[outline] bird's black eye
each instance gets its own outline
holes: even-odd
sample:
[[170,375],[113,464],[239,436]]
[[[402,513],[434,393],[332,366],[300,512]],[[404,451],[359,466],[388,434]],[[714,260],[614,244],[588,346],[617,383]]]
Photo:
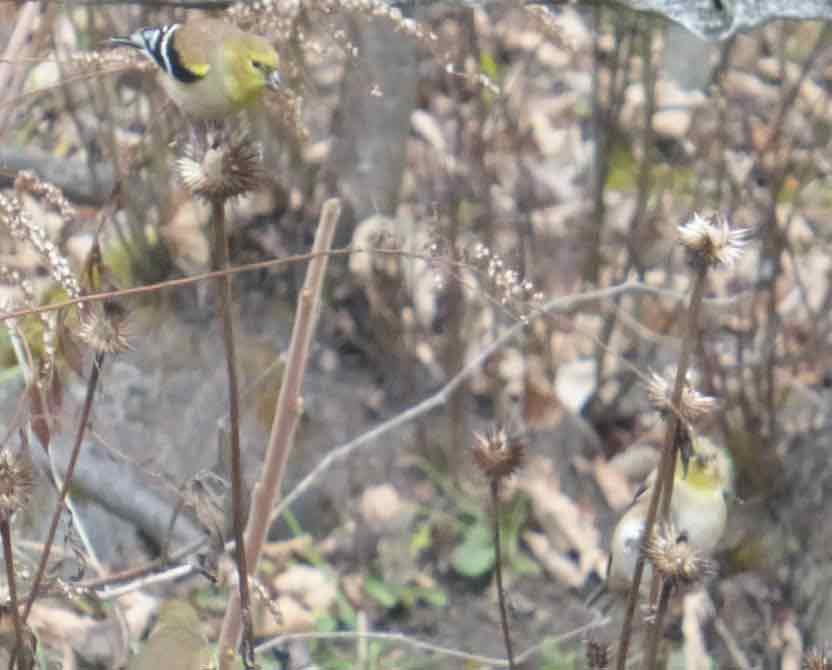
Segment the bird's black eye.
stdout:
[[261,61],[257,60],[252,60],[251,63],[254,68],[264,72],[268,72],[269,68],[267,64]]

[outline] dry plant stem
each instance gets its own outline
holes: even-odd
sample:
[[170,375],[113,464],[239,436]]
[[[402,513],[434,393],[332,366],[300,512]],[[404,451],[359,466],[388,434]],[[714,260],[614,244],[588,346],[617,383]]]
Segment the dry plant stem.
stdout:
[[[338,199],[329,199],[323,206],[313,248],[314,257],[308,268],[304,285],[300,295],[283,380],[278,398],[261,479],[256,485],[253,491],[245,539],[250,571],[255,572],[270,523],[271,512],[279,493],[296,427],[302,412],[302,385],[311,342],[315,329],[328,257],[326,253],[331,247],[341,208]],[[219,670],[228,670],[231,666],[235,644],[239,635],[241,602],[237,594],[233,594],[227,607],[219,639]]]
[[[227,372],[229,412],[230,462],[232,492],[232,508],[233,530],[235,542],[235,560],[238,576],[238,593],[241,610],[244,635],[243,640],[243,659],[247,668],[253,665],[254,642],[251,618],[246,550],[243,540],[242,479],[240,446],[239,399],[232,312],[231,275],[225,275],[217,280],[220,313],[222,322]],[[214,199],[211,203],[212,213],[214,270],[225,269],[229,264],[229,258],[225,230],[224,199]]]
[[11,610],[15,634],[16,645],[12,657],[10,668],[14,666],[17,658],[17,651],[23,648],[23,638],[21,621],[17,597],[10,524],[8,518],[5,517],[0,520],[0,535],[2,535],[3,553],[6,570],[6,575],[11,606]]
[[662,582],[661,590],[655,614],[655,625],[651,626],[648,633],[647,654],[648,663],[653,662],[653,665],[648,665],[648,667],[654,667],[655,663],[654,659],[658,659],[659,646],[662,638],[662,632],[663,628],[662,624],[667,612],[673,589],[673,584],[672,580],[665,578]]
[[[669,418],[660,462],[658,468],[659,476],[650,499],[645,523],[644,538],[651,537],[657,519],[660,499],[662,503],[662,518],[667,519],[672,492],[676,458],[677,442],[675,438],[679,427],[679,419],[675,411]],[[671,402],[674,408],[680,405],[683,387],[696,337],[698,319],[707,275],[707,266],[703,266],[696,274],[688,309],[688,318],[682,341],[682,347],[677,368]],[[644,571],[645,557],[642,551],[637,560],[623,621],[616,662],[616,670],[625,670],[626,661],[642,576]],[[656,659],[647,658],[647,669],[654,668]],[[660,628],[662,624],[657,617],[656,624]]]
[[[39,3],[24,3],[21,7],[17,22],[13,33],[6,47],[0,67],[0,90],[13,95],[26,71],[24,68],[16,67],[14,62],[27,54],[31,47],[27,45],[27,39],[37,20],[40,10]],[[6,107],[0,104],[0,137],[4,134],[10,118],[18,107],[12,106]]]
[[493,478],[490,484],[490,489],[493,506],[494,522],[495,568],[501,623],[509,669],[514,670],[515,667],[504,591],[502,575],[502,557],[500,531],[499,480]]
[[37,570],[21,621],[26,622],[35,600],[46,572],[46,568],[59,521],[64,508],[73,477],[90,414],[100,372],[104,359],[104,354],[100,352],[95,355],[87,385],[87,391],[79,422],[76,437],[64,477],[60,493],[47,535]]
[[[696,273],[688,313],[688,319],[682,341],[682,345],[672,398],[672,406],[677,409],[680,405],[682,393],[693,350],[696,345],[699,316],[707,275],[708,266],[704,266]],[[678,414],[673,413],[668,424],[661,464],[662,494],[660,512],[662,520],[669,520],[670,505],[673,489],[678,444],[677,435],[680,427]],[[647,525],[644,536],[649,538],[652,531],[652,525]],[[659,579],[658,572],[653,579]]]

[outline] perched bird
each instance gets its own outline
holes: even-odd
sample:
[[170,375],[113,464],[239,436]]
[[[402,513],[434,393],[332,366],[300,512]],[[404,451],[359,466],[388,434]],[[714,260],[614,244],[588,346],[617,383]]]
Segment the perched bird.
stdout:
[[[687,468],[677,459],[671,503],[671,522],[678,533],[684,533],[690,546],[705,558],[712,554],[723,534],[727,519],[728,499],[733,492],[733,468],[728,454],[706,437],[692,435],[693,454]],[[637,492],[633,502],[620,519],[613,533],[608,564],[606,590],[611,591],[625,591],[629,589],[643,540],[646,517],[657,474],[655,469]],[[643,576],[642,583],[650,583],[649,565]]]
[[212,647],[201,633],[198,614],[192,606],[184,601],[172,600],[164,602],[160,609],[158,622],[153,632],[137,654],[131,658],[127,670],[159,670],[159,668],[176,668],[180,670],[205,670],[214,666]]
[[129,46],[141,51],[159,66],[164,73],[162,80],[163,86],[170,97],[187,116],[196,120],[220,120],[256,102],[266,88],[277,89],[281,84],[278,68],[279,60],[277,52],[265,38],[246,32],[227,22],[210,18],[200,18],[183,23],[140,29],[128,37],[116,37],[109,40],[110,44]]

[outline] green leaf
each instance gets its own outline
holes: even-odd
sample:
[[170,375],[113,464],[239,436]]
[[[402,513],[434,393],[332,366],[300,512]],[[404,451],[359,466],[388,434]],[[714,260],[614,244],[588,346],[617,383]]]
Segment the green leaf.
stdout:
[[374,577],[370,576],[364,579],[364,589],[365,593],[378,602],[385,608],[390,609],[394,607],[399,603],[400,597],[400,591],[398,587],[390,585]]
[[418,557],[421,552],[426,551],[431,547],[433,542],[432,531],[432,526],[428,521],[419,526],[412,536],[410,544],[410,551],[412,556]]
[[465,577],[476,578],[483,576],[493,569],[496,558],[496,553],[490,537],[490,530],[485,526],[478,524],[469,528],[462,544],[455,548],[451,560],[454,570]]
[[575,652],[564,650],[555,639],[547,638],[540,647],[541,670],[576,670],[578,667],[578,659]]
[[447,597],[443,589],[435,588],[415,587],[413,590],[418,599],[428,604],[429,606],[437,608],[445,607],[447,604]]

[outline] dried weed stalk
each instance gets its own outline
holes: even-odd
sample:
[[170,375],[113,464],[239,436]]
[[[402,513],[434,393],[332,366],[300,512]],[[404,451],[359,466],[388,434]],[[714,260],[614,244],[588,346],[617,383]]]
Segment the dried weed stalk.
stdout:
[[500,490],[504,480],[517,472],[524,462],[526,447],[525,443],[518,439],[510,437],[503,427],[497,427],[484,434],[474,434],[473,458],[478,467],[489,482],[493,516],[495,556],[495,572],[501,623],[509,669],[514,670],[515,664],[506,605],[502,571],[503,567],[501,545],[500,518]]

